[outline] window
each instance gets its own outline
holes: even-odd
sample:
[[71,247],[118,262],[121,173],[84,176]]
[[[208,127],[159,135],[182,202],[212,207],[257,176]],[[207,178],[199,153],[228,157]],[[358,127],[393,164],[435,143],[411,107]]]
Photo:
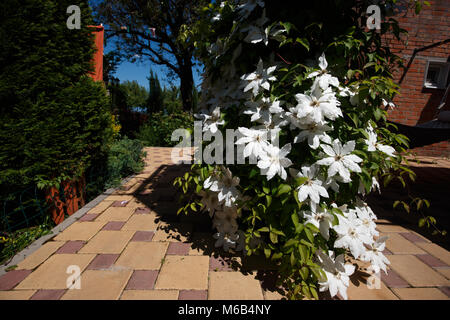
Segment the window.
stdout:
[[450,63],[444,61],[430,60],[427,61],[427,65],[425,74],[424,87],[427,88],[445,89],[447,86]]

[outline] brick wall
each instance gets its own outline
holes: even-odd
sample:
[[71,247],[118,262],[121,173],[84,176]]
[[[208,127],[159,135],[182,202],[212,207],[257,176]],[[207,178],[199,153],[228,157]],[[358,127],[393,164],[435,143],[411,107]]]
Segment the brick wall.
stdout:
[[[423,87],[427,59],[434,58],[442,58],[448,61],[450,52],[450,42],[442,45],[417,53],[401,84],[400,94],[394,100],[398,107],[389,111],[389,120],[412,126],[432,120],[445,91],[441,89],[428,89]],[[431,2],[431,7],[424,6],[423,12],[416,16],[411,10],[401,16],[396,18],[399,22],[400,26],[408,31],[408,35],[402,39],[407,40],[407,44],[390,39],[386,39],[391,49],[403,59],[406,66],[412,55],[414,50],[450,38],[450,0],[436,0]],[[412,150],[421,155],[450,157],[450,140]],[[400,79],[403,71],[399,71],[396,75],[396,81]],[[447,103],[445,110],[450,110],[450,94]]]

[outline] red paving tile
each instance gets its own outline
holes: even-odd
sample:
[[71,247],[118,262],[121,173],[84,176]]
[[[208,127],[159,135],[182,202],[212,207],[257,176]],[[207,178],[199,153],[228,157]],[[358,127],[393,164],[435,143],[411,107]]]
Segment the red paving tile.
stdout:
[[172,241],[169,245],[168,249],[166,254],[171,255],[188,255],[191,245],[190,243],[172,243]]
[[448,286],[444,287],[438,287],[438,289],[448,296],[450,299],[450,287]]
[[154,232],[150,231],[136,231],[136,232],[131,240],[132,241],[151,241],[154,235]]
[[29,275],[32,271],[30,270],[14,270],[8,272],[2,276],[0,278],[0,290],[10,290],[12,289]]
[[205,290],[182,290],[179,292],[179,296],[178,300],[207,300],[207,291]]
[[429,254],[421,254],[415,256],[418,258],[426,264],[432,267],[448,267],[448,265],[442,261],[433,256]]
[[119,254],[98,254],[92,261],[88,266],[87,269],[90,270],[107,269],[111,267],[117,259],[119,256]]
[[54,253],[56,254],[74,254],[78,252],[85,244],[86,242],[76,240],[78,241],[69,241],[67,242]]
[[409,287],[409,284],[394,271],[391,269],[392,270],[388,270],[387,276],[383,271],[380,272],[381,276],[381,279],[388,287],[393,288],[400,288]]
[[408,232],[400,233],[400,235],[401,235],[408,240],[414,243],[415,242],[428,242],[428,241],[421,237],[413,233]]
[[32,300],[59,300],[66,291],[65,289],[60,289],[62,290],[39,290],[29,299]]
[[111,206],[114,207],[126,207],[126,205],[130,202],[125,200],[123,201],[114,201]]
[[148,208],[142,208],[140,207],[136,209],[134,213],[135,214],[147,214],[151,213],[151,210]]
[[120,231],[123,226],[124,226],[125,222],[119,221],[110,221],[112,222],[108,222],[102,229],[104,232],[104,230],[115,231]]
[[154,270],[135,270],[132,275],[126,287],[127,290],[152,290],[156,281],[158,275],[158,271]]
[[98,214],[85,214],[85,215],[81,217],[78,221],[92,221],[98,217],[100,215]]
[[230,263],[225,260],[221,257],[217,257],[211,256],[210,259],[209,270],[218,271],[232,271],[233,269],[231,267]]

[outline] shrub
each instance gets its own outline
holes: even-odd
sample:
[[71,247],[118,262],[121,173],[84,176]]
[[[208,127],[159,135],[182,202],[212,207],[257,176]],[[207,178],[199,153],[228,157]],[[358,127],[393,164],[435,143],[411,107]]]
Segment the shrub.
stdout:
[[168,147],[177,145],[178,141],[171,141],[172,132],[177,129],[182,128],[193,131],[194,120],[191,113],[180,111],[175,112],[177,113],[167,114],[163,112],[152,113],[149,117],[148,121],[142,126],[137,134],[137,138],[142,141],[145,146],[159,146]]
[[[239,130],[240,136],[236,144],[245,146],[243,156],[257,161],[239,165],[217,165],[195,164],[191,173],[177,179],[175,183],[187,194],[188,202],[178,211],[186,213],[204,210],[213,218],[213,227],[217,229],[215,246],[253,254],[263,254],[278,264],[280,280],[290,299],[318,298],[318,291],[329,291],[332,297],[339,293],[345,299],[350,276],[356,268],[345,261],[348,256],[368,262],[376,274],[390,263],[383,254],[385,237],[378,238],[375,222],[376,216],[364,201],[366,195],[378,188],[378,181],[383,179],[387,184],[393,177],[392,172],[398,169],[402,174],[412,174],[402,163],[402,154],[408,146],[406,137],[392,133],[386,123],[387,112],[379,107],[388,104],[397,88],[392,78],[398,59],[381,41],[382,36],[392,34],[398,37],[401,30],[394,19],[382,22],[380,31],[366,29],[364,15],[371,1],[302,1],[302,10],[292,10],[297,1],[224,1],[209,6],[204,22],[197,25],[197,41],[200,59],[206,65],[201,99],[203,130],[214,136],[218,127],[224,137],[227,129]],[[383,14],[394,5],[395,1],[379,3]]]

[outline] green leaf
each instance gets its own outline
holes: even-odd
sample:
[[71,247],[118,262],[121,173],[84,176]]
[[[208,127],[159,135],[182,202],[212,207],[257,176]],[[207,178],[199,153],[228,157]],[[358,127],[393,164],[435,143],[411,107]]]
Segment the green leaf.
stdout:
[[269,233],[271,234],[269,234],[271,242],[275,244],[278,243],[278,235],[272,232]]
[[278,190],[276,196],[278,197],[282,195],[283,194],[290,192],[292,189],[290,185],[285,184],[281,184],[278,188]]

